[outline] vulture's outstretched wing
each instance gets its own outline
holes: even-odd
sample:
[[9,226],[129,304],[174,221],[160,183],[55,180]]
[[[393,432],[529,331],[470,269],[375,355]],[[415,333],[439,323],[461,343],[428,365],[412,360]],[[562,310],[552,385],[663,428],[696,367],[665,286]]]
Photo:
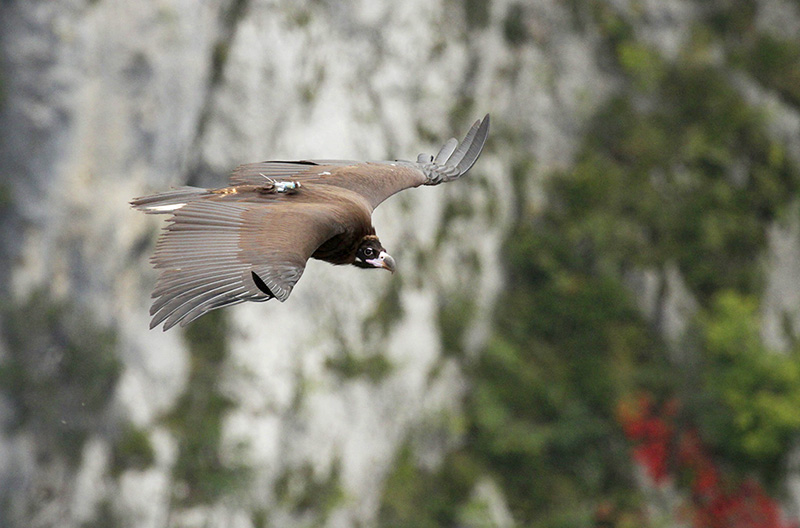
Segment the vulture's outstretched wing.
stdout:
[[337,160],[270,161],[238,166],[230,176],[231,185],[261,185],[272,180],[291,180],[306,184],[324,184],[345,188],[356,192],[365,197],[373,209],[390,196],[405,189],[425,185],[433,185],[457,179],[468,171],[479,157],[488,135],[489,125],[489,114],[482,120],[476,121],[460,144],[454,137],[446,142],[436,156],[420,154],[415,162],[404,161],[362,162]]
[[475,123],[460,144],[454,139],[447,141],[435,157],[421,154],[416,161],[366,162],[327,160],[286,162],[276,161],[242,165],[233,171],[229,187],[211,190],[185,187],[132,200],[133,207],[150,214],[171,214],[170,222],[157,243],[152,262],[161,272],[153,294],[151,329],[163,322],[165,330],[179,323],[183,326],[211,310],[245,301],[286,300],[312,256],[335,264],[352,262],[357,251],[355,244],[368,235],[375,237],[370,215],[380,203],[397,192],[422,185],[434,185],[458,178],[469,170],[480,155],[488,134],[489,115]]
[[[265,301],[273,297],[285,301],[304,270],[307,260],[322,243],[338,233],[342,225],[336,221],[334,209],[303,202],[282,205],[277,201],[258,204],[238,202],[226,202],[215,199],[198,199],[174,210],[174,215],[157,243],[152,262],[161,272],[152,296],[155,300],[149,313],[153,316],[151,328],[164,322],[164,331],[179,323],[183,326],[211,310],[245,301]],[[152,207],[153,197],[147,197],[151,200],[138,208]],[[163,194],[168,202],[169,192]]]

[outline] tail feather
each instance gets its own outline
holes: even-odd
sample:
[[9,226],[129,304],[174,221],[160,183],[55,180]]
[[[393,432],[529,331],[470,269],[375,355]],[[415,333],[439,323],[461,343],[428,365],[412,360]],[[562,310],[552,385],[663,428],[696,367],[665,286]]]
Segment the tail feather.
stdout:
[[130,203],[132,207],[148,214],[167,214],[179,209],[188,203],[196,200],[209,193],[206,189],[194,187],[185,186],[161,193],[137,198],[133,199]]

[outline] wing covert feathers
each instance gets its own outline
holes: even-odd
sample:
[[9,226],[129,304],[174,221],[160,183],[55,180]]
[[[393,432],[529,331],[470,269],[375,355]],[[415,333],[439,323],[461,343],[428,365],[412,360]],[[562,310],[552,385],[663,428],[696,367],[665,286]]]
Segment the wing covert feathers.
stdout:
[[268,161],[239,165],[232,173],[230,177],[230,185],[246,184],[253,185],[262,185],[272,180],[298,180],[302,182],[307,180],[320,178],[319,172],[326,172],[326,166],[356,165],[362,162],[348,160],[304,160],[300,161]]

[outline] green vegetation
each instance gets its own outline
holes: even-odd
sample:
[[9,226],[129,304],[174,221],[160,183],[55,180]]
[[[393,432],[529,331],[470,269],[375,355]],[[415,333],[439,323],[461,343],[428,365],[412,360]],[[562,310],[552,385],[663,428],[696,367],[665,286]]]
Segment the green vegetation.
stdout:
[[210,83],[213,87],[221,82],[224,71],[225,64],[227,63],[228,57],[230,50],[230,43],[226,41],[220,41],[215,43],[212,50],[211,65],[211,74]]
[[121,516],[115,512],[111,503],[110,500],[106,499],[101,502],[98,507],[92,520],[80,524],[81,528],[120,528],[126,525]]
[[[786,207],[800,185],[798,170],[786,156],[784,146],[768,135],[762,114],[743,100],[722,71],[701,63],[694,63],[691,54],[686,60],[668,66],[658,74],[646,73],[646,79],[660,78],[659,84],[646,92],[651,99],[647,105],[635,104],[631,95],[615,97],[588,130],[586,145],[573,173],[553,179],[556,208],[582,225],[582,234],[603,258],[621,265],[651,266],[676,261],[691,290],[704,303],[719,289],[732,288],[745,293],[759,292],[761,276],[757,258],[765,244],[766,228]],[[639,70],[647,68],[628,65],[635,83],[639,84]],[[645,54],[639,60],[652,64]]]
[[[24,428],[34,434],[43,452],[57,453],[72,465],[80,463],[85,441],[92,435],[108,436],[112,447],[111,474],[117,476],[126,469],[143,469],[153,464],[154,454],[147,433],[113,417],[108,408],[121,372],[122,366],[116,355],[116,337],[112,330],[101,327],[84,309],[68,301],[54,299],[47,290],[36,290],[24,303],[6,305],[2,312],[4,342],[7,354],[0,364],[0,390],[10,399],[15,410],[13,427]],[[113,512],[107,508],[98,512],[99,520],[94,525],[113,526],[105,522]]]
[[308,462],[295,469],[286,469],[275,481],[275,494],[279,504],[288,507],[294,515],[306,515],[312,519],[309,524],[313,526],[323,526],[333,509],[342,504],[346,497],[341,484],[341,462],[337,459],[331,467],[328,475],[320,480],[315,475],[312,467]]
[[474,292],[469,289],[467,293],[448,297],[444,296],[439,300],[439,326],[441,330],[443,352],[447,355],[459,355],[463,353],[464,340],[468,325],[472,323],[477,308],[474,299]]
[[[619,13],[610,3],[590,2],[592,23],[605,39],[608,64],[622,75],[623,86],[590,120],[573,167],[550,175],[544,184],[547,208],[535,211],[525,195],[535,165],[521,152],[510,174],[517,193],[516,218],[503,249],[507,287],[498,300],[493,337],[477,360],[461,359],[472,388],[465,401],[465,431],[441,465],[432,469],[418,464],[411,443],[400,452],[384,492],[380,518],[382,526],[454,526],[477,507],[472,496],[476,484],[487,478],[498,485],[516,522],[525,527],[590,526],[609,503],[620,518],[638,519],[641,499],[636,491],[628,446],[616,418],[619,403],[643,390],[657,399],[681,401],[680,424],[696,425],[722,466],[738,466],[741,475],[761,474],[763,480],[781,481],[780,462],[800,430],[800,349],[784,354],[766,348],[759,334],[759,299],[765,281],[762,268],[768,229],[789,212],[800,191],[800,169],[768,130],[765,114],[742,97],[730,72],[742,69],[795,106],[800,66],[800,46],[754,32],[752,2],[714,2],[686,48],[672,62],[635,37],[630,21],[637,13]],[[675,265],[700,309],[680,356],[696,358],[690,363],[676,363],[652,323],[642,318],[626,280],[632,271],[648,270],[662,276]],[[440,319],[444,349],[457,350],[470,313],[455,299],[442,303]],[[719,46],[728,54],[722,61],[711,59]],[[525,45],[525,41],[510,37],[507,19],[506,37],[512,45]]]
[[400,450],[392,472],[388,477],[385,485],[384,498],[379,513],[379,525],[400,528],[433,528],[443,526],[456,526],[460,511],[460,505],[465,502],[471,490],[471,484],[479,475],[478,467],[469,455],[457,452],[451,453],[439,471],[432,472],[421,467],[414,458],[413,450],[410,443],[406,443]]
[[612,270],[598,268],[595,257],[561,236],[566,226],[555,222],[520,226],[511,234],[505,251],[511,288],[499,299],[495,336],[470,372],[475,386],[466,403],[470,425],[469,445],[474,455],[501,486],[514,518],[529,526],[589,525],[596,501],[622,498],[629,502],[633,479],[626,469],[624,441],[613,419],[616,401],[638,384],[653,380],[663,364],[662,346],[636,311],[626,290]]
[[463,218],[470,218],[475,214],[475,210],[469,196],[456,197],[452,198],[446,200],[437,232],[435,241],[436,247],[441,247],[454,221]]
[[251,517],[251,521],[254,528],[267,528],[272,525],[270,522],[270,516],[268,511],[264,509],[258,509],[252,513]]
[[504,32],[504,37],[506,41],[510,46],[515,47],[520,46],[526,42],[530,37],[525,21],[525,11],[524,6],[520,3],[515,3],[510,5],[507,11],[503,26]]
[[716,2],[707,13],[709,37],[722,43],[730,58],[731,64],[744,70],[765,87],[778,93],[789,104],[796,106],[800,105],[800,45],[796,38],[781,38],[773,34],[761,32],[755,22],[758,7],[755,0],[737,0],[725,2]]
[[304,28],[308,26],[312,19],[312,15],[310,10],[306,7],[302,8],[292,9],[289,14],[288,17],[292,24],[299,28]]
[[[599,31],[613,54],[616,47],[621,43],[634,41],[634,30],[632,26],[621,13],[616,10],[610,3],[598,0],[592,0],[589,4],[593,26]],[[573,12],[579,12],[580,10],[578,6],[574,4]],[[587,24],[582,23],[578,25],[587,31]],[[583,22],[583,19],[579,18],[578,22]],[[576,3],[579,0],[571,0]]]
[[364,319],[364,334],[367,335],[378,333],[382,336],[387,336],[394,325],[402,318],[404,313],[400,293],[402,282],[401,280],[393,280],[380,299],[375,307],[374,312]]
[[249,0],[233,0],[225,6],[225,10],[223,14],[224,23],[229,27],[235,27],[245,14],[249,4]]
[[[336,353],[326,359],[325,364],[327,368],[336,374],[343,380],[366,379],[373,383],[379,383],[392,373],[394,366],[390,360],[381,352],[368,352],[353,350],[341,329],[337,320],[331,329],[332,334],[338,342],[338,349]],[[403,315],[403,309],[400,297],[401,281],[392,281],[389,287],[378,301],[372,313],[363,319],[363,334],[367,336],[374,336],[378,339],[385,338]],[[298,406],[305,390],[301,388],[302,382],[298,387]],[[364,349],[370,349],[372,345],[367,345]]]
[[616,50],[618,63],[631,78],[638,88],[647,91],[655,89],[660,86],[667,72],[667,68],[657,52],[648,46],[635,41],[626,40],[619,43]]
[[325,364],[327,368],[337,373],[341,378],[346,380],[359,379],[367,379],[373,383],[377,383],[381,381],[391,374],[393,367],[392,363],[381,353],[376,354],[365,357],[359,357],[348,351],[342,351],[336,356],[327,358]]
[[781,40],[769,35],[756,35],[748,48],[737,50],[743,67],[749,71],[756,79],[767,87],[775,90],[791,104],[795,106],[800,106],[800,44],[795,40]]
[[220,453],[223,418],[233,404],[219,389],[220,370],[227,355],[226,337],[228,333],[226,314],[221,309],[205,315],[186,328],[185,337],[191,356],[191,367],[186,390],[166,419],[178,438],[179,448],[177,460],[173,469],[173,477],[186,488],[186,495],[174,497],[187,505],[210,503],[246,484],[249,477],[247,469],[242,465],[232,465],[224,462]]
[[759,334],[759,315],[755,299],[729,291],[720,293],[700,322],[706,361],[703,371],[703,379],[707,392],[705,405],[716,407],[715,411],[701,414],[703,431],[716,450],[724,453],[726,458],[740,467],[744,473],[761,472],[763,480],[772,481],[780,474],[779,464],[796,440],[800,425],[800,346],[787,353],[767,349]]
[[[11,209],[14,203],[13,192],[11,185],[7,182],[0,182],[0,214],[1,214]],[[2,93],[0,93],[0,105],[2,105]],[[0,90],[2,87],[0,84]]]
[[150,442],[147,432],[137,428],[130,424],[126,424],[113,444],[112,449],[112,466],[111,470],[112,474],[117,475],[126,469],[135,469],[142,470],[154,464],[155,456],[152,445]]
[[453,104],[450,110],[449,119],[450,129],[461,129],[470,126],[475,118],[475,102],[474,97],[467,95],[461,95]]
[[15,425],[32,431],[46,449],[63,455],[70,463],[77,464],[80,460],[83,444],[90,434],[99,433],[106,420],[106,410],[122,368],[116,356],[116,336],[111,330],[99,327],[89,314],[74,304],[53,298],[47,290],[35,291],[24,303],[6,305],[2,310],[3,332],[7,355],[0,364],[0,389],[12,402],[12,407],[16,410]]

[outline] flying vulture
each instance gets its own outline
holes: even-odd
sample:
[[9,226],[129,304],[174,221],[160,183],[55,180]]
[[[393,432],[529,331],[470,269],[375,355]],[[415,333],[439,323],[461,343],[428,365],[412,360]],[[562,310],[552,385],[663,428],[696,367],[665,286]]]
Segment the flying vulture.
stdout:
[[349,264],[362,268],[395,271],[395,261],[382,246],[372,225],[371,214],[380,203],[397,192],[422,185],[433,185],[457,179],[468,171],[480,155],[488,134],[489,119],[487,115],[472,126],[459,146],[457,139],[449,139],[435,156],[420,154],[416,161],[364,162],[333,160],[270,161],[241,165],[232,172],[229,186],[215,189],[184,187],[131,200],[132,207],[150,214],[172,214],[168,225],[157,242],[152,262],[161,272],[152,295],[155,300],[150,310],[152,328],[162,323],[164,331],[179,323],[183,326],[214,309],[247,301],[286,300],[302,274],[308,258],[316,258],[336,265]]

